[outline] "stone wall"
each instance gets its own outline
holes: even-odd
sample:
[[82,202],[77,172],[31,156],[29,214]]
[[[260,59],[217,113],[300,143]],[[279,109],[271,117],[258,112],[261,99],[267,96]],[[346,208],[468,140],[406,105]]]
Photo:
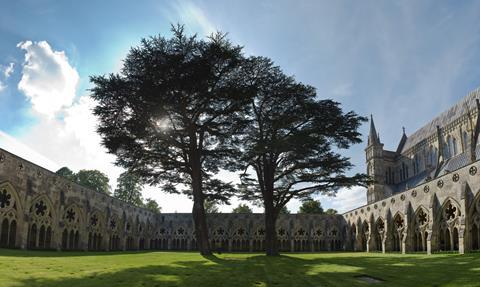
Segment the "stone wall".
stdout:
[[429,253],[440,251],[457,251],[461,253],[472,250],[478,250],[480,245],[480,194],[479,189],[480,183],[479,160],[471,164],[456,170],[449,172],[430,181],[384,199],[355,209],[344,214],[349,226],[349,241],[353,243],[354,250],[369,251],[398,251],[403,253],[408,252],[421,251]]
[[[172,250],[195,250],[196,244],[191,214],[155,214],[145,209],[132,206],[108,195],[96,192],[78,185],[0,148],[0,247],[28,249],[81,250],[100,250],[104,251],[149,249]],[[280,216],[277,229],[280,249],[284,251],[300,251],[345,250],[353,248],[347,237],[349,230],[342,215],[309,215],[293,214]],[[264,214],[209,214],[208,221],[213,249],[228,251],[262,251],[264,247]]]

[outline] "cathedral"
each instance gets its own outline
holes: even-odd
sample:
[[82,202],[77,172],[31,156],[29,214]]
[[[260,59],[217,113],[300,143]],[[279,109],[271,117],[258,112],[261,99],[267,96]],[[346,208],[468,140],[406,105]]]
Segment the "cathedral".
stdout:
[[[373,179],[367,190],[367,204],[340,215],[286,214],[280,216],[277,225],[278,244],[282,252],[308,252],[345,250],[387,252],[421,252],[430,253],[443,251],[466,252],[480,249],[480,173],[478,173],[480,152],[478,140],[480,129],[480,89],[476,89],[453,106],[410,135],[403,134],[395,150],[385,150],[372,118],[365,152],[367,174]],[[171,213],[155,214],[148,210],[130,205],[108,195],[82,187],[8,151],[0,149],[0,247],[30,249],[102,251],[129,250],[196,250],[196,242],[191,214]],[[211,244],[216,250],[247,252],[264,250],[264,214],[208,214],[208,221]]]

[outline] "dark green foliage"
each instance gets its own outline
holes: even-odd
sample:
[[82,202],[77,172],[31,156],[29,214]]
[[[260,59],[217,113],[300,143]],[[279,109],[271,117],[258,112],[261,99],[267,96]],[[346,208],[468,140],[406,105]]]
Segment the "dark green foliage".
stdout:
[[217,204],[213,201],[209,200],[205,200],[204,205],[205,212],[209,214],[219,213],[219,209]]
[[75,174],[75,181],[79,184],[86,187],[99,192],[110,194],[110,190],[109,181],[108,177],[103,173],[97,170],[81,170]]
[[326,210],[325,213],[326,214],[330,215],[334,215],[338,214],[337,210],[330,208]]
[[299,211],[298,213],[305,214],[321,214],[325,212],[321,206],[321,205],[320,201],[311,199],[309,200],[303,201],[302,205],[300,206]]
[[291,213],[286,206],[284,206],[280,209],[279,214],[289,214]]
[[319,100],[313,87],[296,82],[292,77],[288,77],[268,59],[258,57],[249,59],[249,75],[255,89],[255,96],[249,103],[250,111],[249,124],[244,131],[242,160],[245,164],[245,171],[241,176],[242,183],[243,199],[263,202],[266,216],[266,240],[267,254],[277,255],[275,227],[276,219],[280,211],[292,198],[305,199],[316,193],[334,195],[340,187],[349,187],[366,183],[368,176],[361,174],[349,176],[344,175],[352,166],[348,158],[339,154],[337,150],[349,148],[352,144],[361,143],[360,134],[357,130],[365,119],[352,111],[344,113],[338,103],[331,100]]
[[119,199],[131,204],[139,207],[143,206],[142,193],[141,194],[142,185],[138,176],[134,174],[127,171],[122,173],[119,177],[117,181],[117,187],[114,191],[114,195],[113,196]]
[[56,174],[68,179],[72,181],[75,181],[75,176],[74,172],[67,167],[63,167],[56,171]]
[[97,170],[81,170],[77,173],[75,173],[67,167],[61,167],[56,173],[56,174],[66,178],[80,185],[93,190],[104,193],[110,194],[110,190],[109,181],[108,177],[103,173]]
[[144,203],[143,205],[144,207],[145,208],[157,214],[161,212],[161,208],[155,200],[148,198],[147,198]]
[[220,169],[235,170],[238,164],[231,159],[238,158],[238,151],[235,147],[239,139],[237,135],[244,125],[243,110],[250,91],[244,81],[242,48],[231,44],[223,34],[217,33],[205,40],[186,36],[182,26],[172,28],[173,37],[169,39],[159,36],[141,40],[140,46],[132,48],[125,59],[123,68],[119,74],[90,77],[93,84],[92,96],[98,103],[93,112],[99,119],[98,133],[102,136],[104,146],[117,157],[116,164],[138,174],[144,182],[153,185],[160,185],[164,191],[175,193],[182,192],[193,197],[193,212],[199,248],[203,254],[209,254],[207,227],[203,205],[205,199],[226,202],[234,190],[231,184],[212,178]]
[[237,207],[232,210],[232,213],[253,213],[252,209],[249,206],[245,204],[239,204]]

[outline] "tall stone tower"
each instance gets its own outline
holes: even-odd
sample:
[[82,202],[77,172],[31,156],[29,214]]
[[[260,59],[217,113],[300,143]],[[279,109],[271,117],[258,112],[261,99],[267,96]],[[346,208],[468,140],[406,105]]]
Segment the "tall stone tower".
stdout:
[[368,204],[375,202],[384,198],[385,196],[384,190],[385,178],[385,170],[383,154],[383,145],[380,141],[379,136],[376,131],[373,119],[373,116],[371,116],[370,123],[370,129],[368,139],[368,145],[365,150],[366,154],[367,173],[371,178],[374,182],[368,186],[367,195],[367,200]]

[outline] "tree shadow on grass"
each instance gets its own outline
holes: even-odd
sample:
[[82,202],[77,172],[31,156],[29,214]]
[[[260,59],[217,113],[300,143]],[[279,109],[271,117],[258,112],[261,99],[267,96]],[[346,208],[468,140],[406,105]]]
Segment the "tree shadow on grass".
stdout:
[[241,257],[224,254],[220,256],[208,256],[198,260],[186,261],[175,261],[162,264],[160,254],[158,264],[123,269],[113,272],[104,272],[92,273],[79,277],[77,273],[71,278],[32,278],[21,280],[14,286],[53,286],[64,287],[89,286],[93,287],[102,286],[231,286],[303,286],[366,286],[373,285],[359,279],[358,276],[365,275],[385,280],[375,286],[480,286],[479,274],[471,269],[480,267],[480,256],[457,256],[453,255],[429,257],[408,256],[389,256],[345,255],[322,257],[295,255],[272,257],[257,255]]

